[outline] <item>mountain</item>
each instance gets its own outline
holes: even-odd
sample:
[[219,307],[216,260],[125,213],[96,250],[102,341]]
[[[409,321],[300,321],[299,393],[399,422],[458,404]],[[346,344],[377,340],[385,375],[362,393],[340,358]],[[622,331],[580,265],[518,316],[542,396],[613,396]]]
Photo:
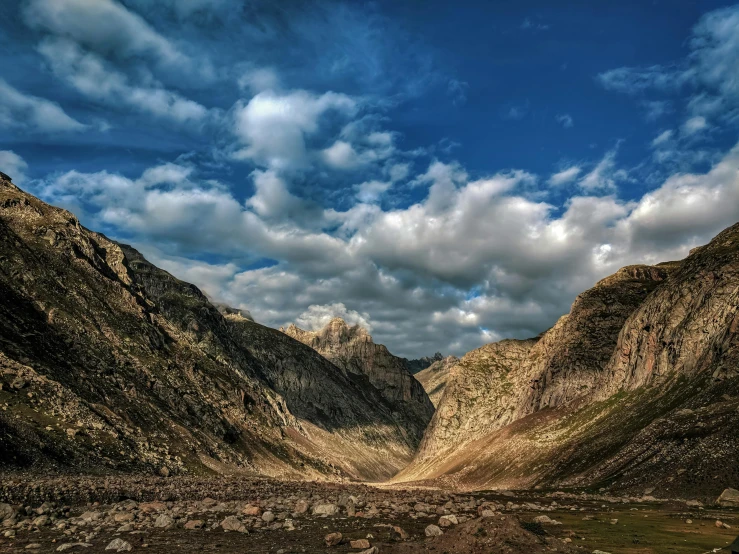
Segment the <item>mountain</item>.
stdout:
[[436,362],[440,361],[444,359],[443,355],[439,351],[432,357],[425,356],[418,359],[414,359],[410,360],[405,358],[403,360],[409,372],[415,375],[420,372],[429,367]]
[[150,264],[138,251],[84,228],[72,213],[50,206],[19,189],[0,175],[0,452],[0,466],[8,468],[55,468],[82,471],[124,471],[172,473],[244,473],[315,478],[386,479],[408,462],[419,440],[418,428],[403,429],[390,396],[364,378],[339,368],[298,341],[250,320],[247,312],[214,306],[199,289]]
[[365,378],[380,391],[384,398],[394,406],[398,420],[402,427],[409,431],[409,435],[414,441],[419,441],[434,412],[434,407],[422,386],[409,372],[404,359],[392,355],[384,345],[374,343],[367,330],[358,325],[350,326],[340,317],[332,319],[322,330],[315,332],[305,331],[292,324],[282,331],[287,335],[305,344],[313,349],[350,375]]
[[413,462],[396,477],[396,481],[433,480],[462,488],[605,487],[641,493],[714,497],[725,488],[739,484],[739,472],[734,461],[739,453],[739,313],[739,223],[718,235],[710,244],[693,250],[686,260],[651,266],[630,266],[605,279],[576,299],[569,314],[561,318],[554,327],[535,339],[500,341],[468,353],[451,371],[445,391]]
[[420,382],[424,389],[427,393],[433,405],[437,407],[445,389],[450,372],[455,365],[459,362],[459,358],[452,356],[444,358],[440,357],[426,368],[415,374],[416,379]]

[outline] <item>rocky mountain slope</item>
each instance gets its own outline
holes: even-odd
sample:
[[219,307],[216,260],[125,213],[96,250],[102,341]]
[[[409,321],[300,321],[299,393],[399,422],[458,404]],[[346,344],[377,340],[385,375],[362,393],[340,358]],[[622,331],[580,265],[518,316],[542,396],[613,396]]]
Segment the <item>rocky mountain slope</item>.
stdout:
[[331,320],[322,330],[315,332],[302,330],[293,324],[282,330],[285,334],[307,345],[342,369],[349,375],[366,378],[373,386],[380,390],[384,398],[394,406],[395,414],[403,428],[408,429],[411,440],[420,441],[424,431],[434,412],[434,407],[422,386],[409,372],[404,359],[392,355],[384,345],[375,344],[366,329],[356,325],[350,326],[340,317]]
[[137,251],[84,228],[71,213],[48,205],[22,191],[0,175],[0,466],[18,468],[53,466],[89,471],[110,470],[174,473],[233,472],[318,478],[342,476],[364,479],[388,478],[409,460],[418,442],[418,429],[399,426],[390,397],[363,379],[336,367],[309,348],[279,332],[255,324],[237,310],[218,309],[193,285],[185,283],[147,262]]
[[709,245],[694,250],[683,262],[624,268],[578,297],[570,313],[540,337],[526,341],[501,341],[470,352],[451,370],[449,382],[414,462],[398,476],[398,480],[436,479],[463,487],[608,486],[635,491],[654,490],[658,493],[714,496],[739,482],[739,471],[732,461],[739,453],[739,351],[737,340],[739,293],[739,224],[718,235]]
[[448,379],[451,368],[459,362],[459,358],[452,356],[438,359],[426,368],[415,374],[416,379],[420,382],[424,389],[427,393],[433,405],[437,407],[442,396]]

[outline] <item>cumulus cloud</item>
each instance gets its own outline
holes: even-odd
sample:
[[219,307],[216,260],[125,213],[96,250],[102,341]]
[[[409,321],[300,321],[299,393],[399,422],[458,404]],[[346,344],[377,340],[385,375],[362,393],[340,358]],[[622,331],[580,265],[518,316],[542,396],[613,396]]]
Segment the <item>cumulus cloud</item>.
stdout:
[[[337,315],[371,321],[375,338],[400,355],[415,356],[438,350],[459,354],[493,338],[535,335],[566,311],[575,295],[624,264],[681,258],[692,247],[739,219],[739,147],[729,153],[707,173],[677,174],[637,201],[626,202],[614,195],[570,197],[563,210],[523,195],[537,179],[525,171],[507,171],[472,181],[461,166],[434,161],[416,181],[428,188],[424,199],[409,206],[384,212],[376,206],[360,202],[345,211],[319,209],[314,218],[284,217],[305,209],[275,170],[254,172],[255,194],[243,205],[223,185],[201,180],[191,166],[177,164],[155,165],[135,180],[108,173],[66,173],[42,182],[39,193],[58,204],[69,198],[85,203],[84,221],[127,231],[131,240],[168,253],[165,267],[194,281],[218,299],[251,311],[257,321],[276,327],[294,321],[307,326]],[[229,259],[223,264],[186,260],[195,251]],[[273,263],[249,270],[252,259],[273,259]]]
[[0,127],[31,132],[46,132],[50,133],[69,132],[76,132],[84,130],[86,126],[68,115],[58,104],[43,98],[22,93],[0,78]]
[[346,321],[349,325],[359,325],[371,332],[370,318],[368,314],[347,309],[343,303],[335,303],[327,305],[311,305],[297,317],[295,322],[297,326],[307,330],[317,331],[326,326],[333,318],[340,317]]
[[15,152],[6,150],[0,150],[0,171],[10,176],[13,182],[18,185],[22,184],[25,180],[28,167],[27,163],[18,155]]
[[286,93],[272,91],[261,92],[247,102],[238,101],[233,110],[233,131],[242,146],[233,155],[239,159],[247,159],[264,166],[280,169],[296,166],[301,167],[307,165],[310,156],[305,140],[318,131],[320,117],[331,110],[345,116],[352,116],[357,111],[357,102],[347,95],[330,92],[318,95],[306,91],[299,90]]

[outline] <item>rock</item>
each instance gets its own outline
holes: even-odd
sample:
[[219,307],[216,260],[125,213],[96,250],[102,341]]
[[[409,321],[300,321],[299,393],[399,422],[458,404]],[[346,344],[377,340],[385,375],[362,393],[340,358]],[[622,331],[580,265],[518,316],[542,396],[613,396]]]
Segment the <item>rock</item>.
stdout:
[[126,541],[119,538],[115,538],[106,546],[105,550],[113,550],[118,552],[131,551],[132,549],[132,545]]
[[703,507],[703,503],[699,501],[695,500],[688,500],[685,504],[689,507]]
[[459,522],[456,516],[452,515],[445,515],[441,516],[438,523],[440,527],[449,527],[453,525],[457,525]]
[[237,517],[233,516],[227,516],[219,525],[226,531],[233,531],[242,533],[246,533],[247,529],[243,523]]
[[444,533],[443,532],[440,527],[436,525],[430,524],[432,525],[428,525],[425,529],[425,535],[428,537],[433,537],[440,536]]
[[80,518],[84,521],[88,523],[94,522],[100,519],[103,515],[99,512],[93,511],[87,511],[80,515]]
[[318,504],[313,506],[312,511],[313,515],[318,515],[329,516],[336,515],[339,511],[339,507],[334,504]]
[[592,554],[611,554],[611,553],[599,550],[596,550],[592,551]]
[[685,522],[687,524],[691,524],[694,522],[690,519],[686,519]]
[[302,514],[306,513],[309,507],[309,505],[307,501],[302,499],[297,501],[295,505],[294,512],[298,514]]
[[200,529],[204,526],[204,522],[201,520],[190,520],[185,523],[184,528],[189,530],[193,530]]
[[356,549],[369,549],[371,545],[367,539],[357,539],[359,540],[354,540],[350,541],[350,547]]
[[168,528],[174,525],[174,521],[172,517],[171,517],[166,514],[160,514],[156,519],[154,523],[154,527],[161,528]]
[[32,550],[40,549],[41,548],[41,544],[37,543],[30,543],[25,546],[25,549]]
[[374,546],[372,547],[357,554],[379,554],[380,550],[376,547]]
[[418,444],[434,412],[434,407],[421,383],[410,374],[404,359],[392,355],[384,345],[374,343],[368,331],[358,325],[349,326],[341,317],[335,317],[321,330],[314,332],[302,330],[293,324],[282,331],[289,336],[305,344],[313,349],[346,372],[367,377],[371,385],[378,389],[384,398],[392,404],[395,417],[400,418],[403,427],[409,434],[414,444]]
[[269,523],[273,522],[275,519],[275,515],[270,511],[265,511],[261,518],[264,522]]
[[128,512],[119,512],[121,513],[116,513],[113,518],[115,522],[120,523],[128,522],[134,520],[134,516],[132,513]]
[[32,520],[32,524],[37,527],[41,527],[48,526],[50,523],[50,518],[46,515],[42,515]]
[[10,519],[14,517],[16,512],[11,505],[4,503],[0,503],[0,522],[6,520]]
[[162,502],[150,502],[146,503],[141,503],[138,508],[145,513],[162,511],[166,510],[166,505]]
[[719,506],[726,507],[739,507],[739,490],[728,488],[726,488],[719,497],[716,502]]
[[62,544],[58,547],[57,547],[56,551],[61,552],[75,548],[88,548],[94,546],[90,543],[80,542],[73,543],[66,543]]
[[163,477],[169,477],[170,473],[169,467],[163,466],[159,469],[159,474]]
[[409,539],[409,534],[405,530],[398,526],[393,526],[391,535],[392,535],[393,540],[400,541],[404,541]]
[[615,525],[618,524],[619,519],[611,519],[610,522],[611,525]]
[[545,515],[539,515],[541,516],[536,516],[533,520],[535,523],[553,525],[561,525],[561,522],[552,519]]
[[324,539],[326,546],[330,547],[335,546],[341,543],[343,536],[340,532],[334,532],[326,535]]
[[490,518],[495,516],[495,512],[491,510],[487,509],[481,511],[480,516],[483,518]]
[[250,516],[257,516],[261,515],[262,511],[260,507],[252,505],[247,505],[242,511],[243,514]]

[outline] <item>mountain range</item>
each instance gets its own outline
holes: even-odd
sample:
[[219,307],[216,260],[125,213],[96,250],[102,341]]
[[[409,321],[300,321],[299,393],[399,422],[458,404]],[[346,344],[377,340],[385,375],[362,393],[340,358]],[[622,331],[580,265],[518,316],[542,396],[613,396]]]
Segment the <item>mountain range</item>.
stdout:
[[714,496],[739,482],[739,338],[739,223],[680,261],[625,267],[577,297],[569,313],[536,338],[489,343],[459,358],[441,355],[410,361],[393,355],[361,327],[336,318],[319,330],[303,330],[294,325],[278,330],[259,325],[247,312],[211,302],[201,291],[151,264],[135,249],[87,229],[69,212],[49,205],[19,189],[2,174],[0,192],[0,467],[81,472],[156,472],[162,474],[244,474],[306,479],[386,481],[463,489],[601,487],[654,495]]

